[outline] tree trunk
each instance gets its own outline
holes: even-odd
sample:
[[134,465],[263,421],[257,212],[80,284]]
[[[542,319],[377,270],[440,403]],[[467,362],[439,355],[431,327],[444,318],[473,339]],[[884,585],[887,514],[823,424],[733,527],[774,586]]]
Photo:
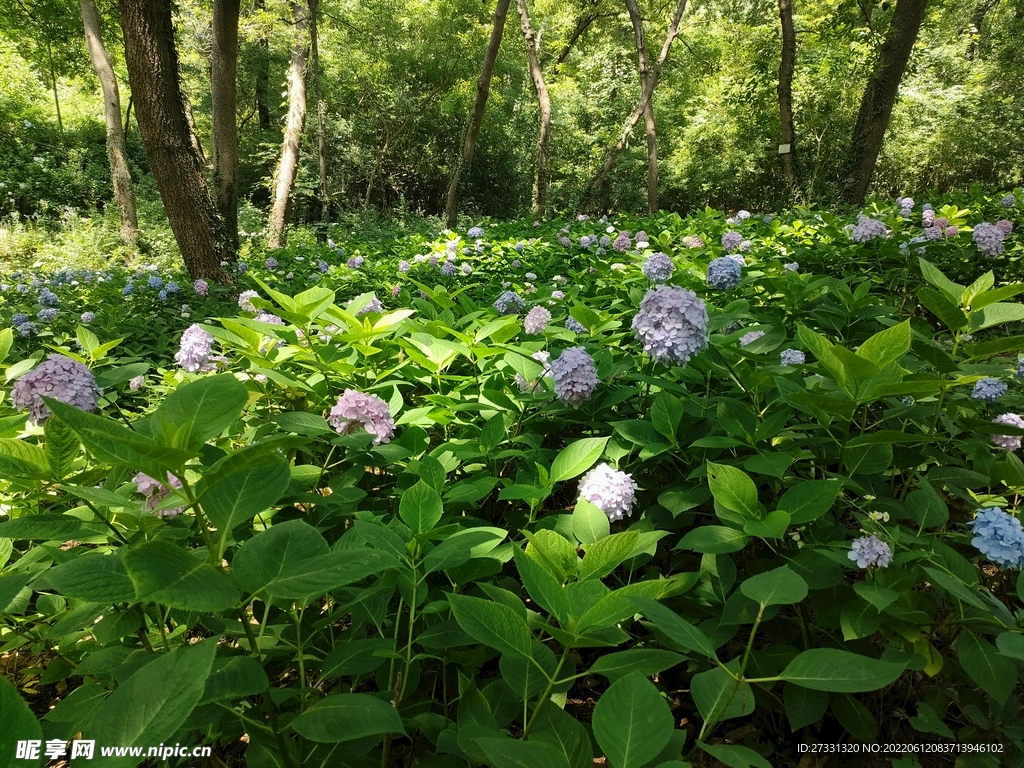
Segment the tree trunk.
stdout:
[[862,205],[871,181],[904,71],[908,62],[924,16],[927,0],[898,0],[888,30],[873,71],[864,92],[846,160],[842,200],[855,205]]
[[107,151],[114,197],[120,212],[120,232],[122,240],[132,248],[136,245],[139,232],[135,199],[125,151],[124,138],[121,122],[121,109],[118,83],[108,55],[102,41],[99,14],[94,0],[80,0],[85,37],[92,65],[99,80],[104,100]]
[[661,52],[650,73],[647,84],[642,90],[639,103],[627,120],[616,144],[609,149],[602,167],[589,184],[579,207],[580,213],[596,191],[600,188],[617,158],[624,148],[633,129],[639,120],[652,96],[672,43],[678,34],[680,21],[686,6],[686,0],[679,0],[668,30]]
[[237,120],[236,122],[237,92],[236,78],[238,45],[238,29],[240,0],[214,0],[213,9],[211,68],[211,83],[214,168],[213,189],[215,203],[224,224],[225,235],[233,250],[237,250],[238,234],[237,214],[238,204],[237,180],[239,161]]
[[540,121],[537,156],[533,192],[533,215],[543,218],[546,214],[546,198],[550,179],[548,167],[548,151],[551,120],[551,102],[541,68],[537,51],[536,38],[530,19],[526,0],[517,0],[517,6],[526,45],[530,72],[537,95],[540,114]]
[[[257,40],[258,53],[255,76],[255,102],[260,130],[269,130],[272,124],[270,108],[268,102],[269,78],[269,39],[264,35]],[[265,0],[255,0],[254,9],[260,11],[265,10]]]
[[635,0],[625,0],[635,35],[642,92],[650,90],[652,95],[645,103],[643,112],[648,152],[648,209],[652,216],[658,212],[658,166],[657,147],[653,101],[653,89],[649,87],[650,75],[650,68],[645,41],[642,18]]
[[204,278],[227,284],[230,280],[219,262],[234,256],[223,236],[222,227],[203,175],[203,165],[193,143],[193,138],[186,115],[185,102],[181,89],[170,0],[118,0],[125,46],[125,57],[136,110],[136,118],[149,162],[173,232],[191,279]]
[[477,92],[472,119],[465,138],[462,156],[454,170],[447,195],[445,210],[447,226],[452,229],[457,223],[457,192],[462,171],[470,166],[481,127],[489,94],[489,88],[494,66],[499,50],[510,0],[498,0],[488,46],[477,85]]
[[796,39],[793,18],[793,0],[778,0],[782,42],[777,91],[781,124],[779,154],[781,161],[783,173],[789,185],[791,199],[800,195],[800,183],[792,100],[792,85],[795,71]]
[[285,232],[291,217],[292,194],[297,173],[301,138],[304,127],[306,110],[306,93],[305,78],[309,45],[307,14],[301,4],[292,0],[291,5],[294,22],[294,38],[291,63],[288,74],[288,93],[289,109],[285,128],[281,155],[276,174],[276,193],[269,219],[270,232],[267,245],[272,248],[283,247],[286,237]]
[[319,183],[322,211],[322,219],[325,223],[329,219],[330,205],[330,196],[328,187],[327,164],[326,115],[326,106],[322,93],[321,77],[319,61],[318,34],[318,18],[319,0],[308,0],[309,6],[309,16],[311,71],[317,110],[317,128]]

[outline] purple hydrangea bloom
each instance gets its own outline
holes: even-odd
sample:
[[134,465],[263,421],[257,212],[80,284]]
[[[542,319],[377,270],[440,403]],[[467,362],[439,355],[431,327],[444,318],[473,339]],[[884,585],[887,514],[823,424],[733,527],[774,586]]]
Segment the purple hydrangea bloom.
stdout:
[[936,225],[925,227],[923,231],[926,239],[930,241],[934,241],[940,239],[943,234],[942,228]]
[[598,241],[597,235],[583,235],[580,240],[580,247],[585,250],[595,245]]
[[582,346],[567,348],[560,356],[550,364],[555,387],[555,392],[558,399],[574,408],[578,408],[584,402],[588,400],[599,384],[596,367],[592,358]]
[[949,225],[948,218],[944,217],[939,217],[935,219],[933,226],[940,228],[938,229],[943,229]]
[[943,233],[946,238],[953,238],[958,236],[959,232],[959,227],[954,225],[950,225],[943,230]]
[[1008,386],[1005,382],[994,378],[984,378],[976,382],[971,397],[978,401],[992,403],[997,401],[1006,393]]
[[611,522],[623,519],[625,515],[629,515],[635,502],[635,493],[638,486],[629,474],[615,469],[603,462],[584,474],[579,485],[580,497],[593,504],[604,512]]
[[395,297],[399,296],[401,292],[401,287],[398,285],[396,285],[392,287],[391,292],[393,297]]
[[524,330],[529,334],[534,335],[541,334],[550,322],[552,318],[550,311],[539,305],[532,308],[527,314],[524,319]]
[[[991,439],[994,445],[1005,450],[1012,452],[1020,449],[1022,444],[1022,437],[1018,435],[993,435]],[[993,420],[993,423],[1010,426],[1020,429],[1024,429],[1024,418],[1017,414],[1011,413],[1005,413]]]
[[347,266],[354,269],[357,269],[362,267],[365,261],[364,257],[360,256],[355,256],[347,259]]
[[516,314],[525,308],[525,301],[516,293],[512,291],[504,291],[498,298],[493,305],[501,315]]
[[755,330],[748,333],[741,337],[739,341],[740,345],[744,347],[747,346],[765,335],[764,331]]
[[11,399],[14,406],[21,410],[28,410],[30,420],[36,424],[41,424],[53,414],[42,400],[45,395],[88,412],[98,410],[98,398],[103,394],[88,367],[66,356],[54,353],[33,370],[19,377],[12,388]]
[[404,274],[409,272],[411,267],[410,268],[410,263],[406,260],[400,260],[398,267],[399,272]]
[[704,247],[704,241],[700,237],[694,236],[685,236],[682,241],[683,245],[689,249],[694,249]]
[[185,370],[192,373],[207,372],[212,370],[216,367],[212,359],[212,350],[214,337],[197,324],[192,324],[182,335],[179,349],[175,356],[175,360]]
[[54,308],[44,308],[37,313],[37,317],[41,322],[48,323],[53,321],[58,316],[58,310]]
[[80,317],[80,321],[84,324],[92,323],[95,319],[95,312],[87,311],[82,313]]
[[1003,197],[1000,202],[1001,207],[1006,208],[1010,208],[1014,206],[1016,202],[1014,194],[1010,193]]
[[372,313],[380,313],[384,311],[384,308],[378,298],[374,295],[366,306],[356,312],[356,316]]
[[165,289],[166,293],[171,294],[178,292],[180,290],[180,286],[176,282],[172,281],[167,283]]
[[468,230],[467,234],[469,238],[475,239],[484,237],[484,230],[478,226],[474,226]]
[[926,227],[933,225],[935,220],[935,213],[933,209],[927,206],[927,203],[926,206],[923,210],[922,217],[922,225]]
[[794,349],[785,349],[780,354],[780,365],[785,366],[803,364],[805,363],[805,354],[801,351]]
[[45,307],[55,307],[59,306],[59,297],[49,289],[44,289],[39,296],[39,303]]
[[552,299],[560,300],[564,299],[565,295],[563,291],[559,290],[554,290],[551,295]]
[[463,263],[460,268],[463,275],[468,276],[472,274],[473,270],[472,266],[468,263]]
[[1024,530],[1019,519],[996,507],[988,507],[979,510],[975,519],[968,523],[975,535],[970,543],[991,561],[1000,566],[1020,569],[1024,568]]
[[788,271],[795,272],[799,271],[799,264],[796,262],[790,262],[783,265],[784,269]]
[[735,231],[727,231],[722,235],[721,242],[723,249],[728,253],[738,249],[743,240],[742,234]]
[[848,554],[849,559],[856,562],[859,568],[876,567],[888,567],[892,557],[892,551],[888,544],[884,542],[875,535],[859,537],[852,542],[851,550]]
[[586,333],[587,329],[578,321],[574,317],[568,316],[565,322],[565,327],[575,333],[579,334]]
[[[161,501],[174,489],[182,489],[182,483],[179,478],[168,472],[166,482],[159,481],[139,471],[131,481],[136,484],[138,492],[146,498],[143,508],[148,511],[154,511]],[[156,511],[160,517],[173,517],[184,511],[184,506]]]
[[269,257],[265,259],[264,265],[267,270],[273,271],[279,268],[279,263],[277,259],[273,257]]
[[248,290],[241,293],[238,297],[238,306],[244,311],[255,312],[255,308],[251,302],[252,299],[259,296],[258,292],[254,290]]
[[974,226],[972,238],[974,243],[984,255],[991,258],[1000,255],[1004,252],[1004,246],[1005,232],[996,225],[984,222]]
[[662,283],[668,280],[674,271],[674,264],[671,258],[667,254],[660,252],[655,252],[645,262],[642,267],[642,271],[647,278],[652,282],[657,283]]
[[139,390],[143,387],[145,382],[145,378],[142,374],[133,378],[129,382],[129,386],[130,390],[135,391]]
[[1006,219],[1002,219],[998,221],[994,225],[1002,231],[1004,235],[1009,235],[1013,230],[1013,224],[1010,220]]
[[673,362],[687,363],[692,355],[708,346],[708,315],[705,303],[691,291],[673,286],[660,285],[647,292],[632,323],[636,336],[646,352],[656,359],[666,363]]
[[257,311],[257,315],[255,319],[262,322],[274,325],[282,326],[286,325],[285,321],[276,315],[265,311],[261,309]]
[[557,238],[562,246],[567,248],[571,247],[572,243],[569,237],[561,235]]
[[623,252],[627,251],[632,245],[631,239],[628,231],[621,231],[611,245],[616,251]]
[[709,287],[719,290],[729,290],[736,287],[741,282],[741,266],[739,262],[728,256],[715,258],[709,265],[706,276]]
[[862,214],[858,218],[858,223],[850,230],[850,236],[854,241],[863,243],[878,238],[884,238],[889,236],[889,231],[883,222]]
[[447,276],[451,276],[456,273],[456,269],[455,265],[451,262],[445,261],[441,266],[440,270],[441,274]]
[[209,294],[209,285],[207,281],[203,279],[198,279],[194,281],[193,286],[194,291],[198,296],[206,298]]
[[389,442],[395,431],[396,426],[387,404],[376,395],[362,393],[356,390],[346,389],[330,412],[328,422],[341,434],[347,434],[361,428],[374,436],[373,444],[378,445]]

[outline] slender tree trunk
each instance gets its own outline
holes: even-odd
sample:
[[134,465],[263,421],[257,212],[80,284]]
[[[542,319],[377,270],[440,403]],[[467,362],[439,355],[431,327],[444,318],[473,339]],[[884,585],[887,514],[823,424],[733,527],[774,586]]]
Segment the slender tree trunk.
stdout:
[[796,52],[796,39],[793,18],[793,0],[778,0],[782,43],[777,91],[780,116],[780,145],[779,152],[783,173],[789,185],[791,199],[800,194],[800,182],[792,99],[792,85],[794,77]]
[[102,41],[99,14],[94,0],[80,0],[84,31],[91,62],[99,81],[104,100],[107,151],[114,197],[119,209],[121,225],[120,232],[122,240],[132,248],[136,245],[139,232],[135,199],[125,151],[124,138],[121,122],[121,109],[118,83],[108,55]]
[[322,208],[322,220],[326,222],[329,218],[330,206],[330,196],[328,186],[327,163],[326,116],[326,106],[322,93],[318,40],[318,20],[319,0],[309,0],[309,16],[311,71],[317,110],[317,127],[319,186]]
[[846,160],[842,194],[843,201],[857,205],[862,204],[870,184],[897,96],[900,83],[908,62],[924,16],[927,0],[898,0],[887,33],[872,74],[865,89]]
[[301,5],[293,0],[291,4],[294,22],[294,38],[291,63],[288,74],[288,93],[289,109],[285,128],[281,155],[276,174],[276,193],[269,219],[270,232],[267,245],[272,248],[283,247],[286,237],[285,233],[292,213],[292,194],[297,173],[301,140],[306,114],[306,90],[305,79],[309,46],[307,10]]
[[63,142],[64,136],[62,116],[55,68],[52,50],[52,44],[49,31],[46,31],[49,68],[53,95],[55,105],[59,136]]
[[[255,76],[255,102],[260,130],[270,130],[272,123],[268,100],[270,59],[269,54],[269,39],[264,35],[259,38],[257,42],[258,53]],[[254,9],[260,11],[265,10],[265,0],[255,0]]]
[[136,118],[149,162],[171,226],[188,272],[193,279],[204,278],[227,284],[230,279],[219,263],[234,256],[223,236],[223,230],[203,174],[203,165],[194,145],[181,88],[172,17],[172,0],[118,0],[125,46],[125,58],[136,109]]
[[462,172],[470,166],[481,127],[489,94],[489,88],[494,66],[499,50],[510,0],[498,0],[489,42],[478,81],[476,98],[471,123],[466,134],[462,156],[454,170],[447,195],[445,210],[446,221],[449,228],[454,227],[457,220],[457,196],[459,183]]
[[565,61],[575,44],[582,35],[596,19],[611,15],[593,12],[581,17],[578,21],[576,26],[565,45],[556,58],[555,65],[556,68]]
[[225,235],[233,250],[237,250],[238,234],[237,216],[238,196],[237,180],[239,161],[237,120],[237,85],[236,80],[240,0],[214,0],[213,9],[211,68],[211,84],[214,170],[213,189],[215,203],[224,224]]
[[581,211],[596,191],[600,188],[617,158],[624,148],[633,129],[643,114],[647,104],[652,96],[673,41],[678,34],[680,22],[686,6],[686,0],[679,0],[668,30],[661,52],[650,73],[647,84],[642,90],[639,103],[627,120],[616,144],[609,149],[601,168],[589,184],[579,207]]
[[635,36],[642,92],[650,90],[652,95],[645,103],[643,112],[648,152],[648,207],[650,215],[658,212],[658,161],[653,99],[653,88],[649,87],[650,69],[646,46],[642,19],[635,0],[625,0],[632,24]]
[[552,109],[549,95],[539,60],[535,33],[530,20],[527,0],[516,0],[526,46],[530,72],[537,95],[540,114],[540,123],[533,193],[533,212],[536,217],[546,216],[546,202],[550,177],[548,167],[548,151]]

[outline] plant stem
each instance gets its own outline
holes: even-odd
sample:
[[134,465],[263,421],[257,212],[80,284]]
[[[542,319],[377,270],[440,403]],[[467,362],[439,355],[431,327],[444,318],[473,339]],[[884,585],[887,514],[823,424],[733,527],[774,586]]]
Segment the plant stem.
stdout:
[[540,712],[544,705],[548,700],[552,691],[558,680],[559,673],[569,653],[569,648],[564,648],[562,655],[554,672],[548,679],[548,683],[528,723],[526,723],[522,736],[523,739],[526,739]]

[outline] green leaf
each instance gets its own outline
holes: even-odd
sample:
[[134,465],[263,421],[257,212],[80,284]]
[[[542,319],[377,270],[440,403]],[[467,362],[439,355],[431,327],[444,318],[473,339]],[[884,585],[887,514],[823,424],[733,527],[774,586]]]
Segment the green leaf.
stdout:
[[697,742],[698,746],[713,757],[731,768],[772,768],[771,763],[753,749],[739,745],[720,744],[714,745]]
[[16,541],[23,540],[58,541],[62,542],[72,540],[84,535],[84,527],[81,520],[67,515],[59,515],[45,514],[24,516],[0,524],[0,537]]
[[717,464],[709,461],[706,466],[709,485],[716,502],[727,509],[737,513],[744,519],[756,520],[760,518],[760,508],[756,486],[746,473],[736,467]]
[[891,684],[902,674],[906,665],[882,661],[836,649],[820,648],[804,651],[794,658],[781,673],[780,678],[803,687],[821,691],[855,693],[875,690]]
[[227,659],[215,659],[212,672],[207,681],[203,698],[203,702],[241,698],[264,693],[269,690],[269,680],[263,666],[251,656],[234,656]]
[[806,581],[786,565],[746,579],[740,586],[741,592],[747,597],[763,606],[795,604],[803,600],[808,594],[808,586]]
[[562,449],[552,463],[550,473],[550,484],[574,478],[582,474],[592,467],[600,458],[609,439],[607,436],[602,438],[585,438],[574,442]]
[[924,259],[919,257],[918,260],[922,275],[928,283],[942,291],[950,302],[958,305],[965,291],[965,287],[950,280],[942,273],[940,269],[931,263]]
[[195,451],[209,439],[220,434],[233,423],[247,402],[248,394],[244,385],[230,373],[204,377],[182,385],[168,395],[150,417],[156,434],[163,436],[164,443],[169,446],[191,452]]
[[573,534],[579,542],[585,546],[591,545],[610,534],[610,523],[608,517],[599,507],[582,498],[577,502],[571,518]]
[[593,711],[592,724],[595,738],[608,759],[609,768],[638,768],[657,756],[672,736],[674,719],[667,703],[653,684],[638,673],[631,673],[612,684],[601,696]]
[[10,328],[5,328],[0,331],[0,363],[3,363],[6,359],[13,342],[13,330]]
[[564,624],[568,618],[570,610],[569,598],[560,582],[538,560],[539,556],[515,547],[513,552],[518,572],[523,585],[534,602],[558,620],[560,624]]
[[702,526],[689,531],[678,543],[674,549],[686,549],[709,554],[725,554],[742,550],[750,539],[741,531],[722,526]]
[[942,736],[948,739],[955,740],[955,737],[952,731],[942,720],[932,706],[920,700],[917,704],[917,715],[909,718],[910,724],[918,731],[928,733],[934,733]]
[[45,449],[45,455],[52,474],[56,480],[61,481],[71,473],[72,466],[79,454],[80,442],[76,434],[56,416],[52,416],[44,423]]
[[534,740],[524,741],[509,738],[492,738],[485,737],[475,739],[476,744],[481,748],[494,768],[566,768],[555,746]]
[[482,556],[499,545],[505,534],[504,530],[491,528],[464,529],[447,538],[424,556],[424,575],[440,570],[445,570],[462,565],[472,558]]
[[918,298],[922,305],[930,311],[943,322],[950,331],[962,330],[966,328],[969,322],[968,318],[964,313],[955,303],[945,296],[929,288],[919,288],[918,293]]
[[391,638],[375,637],[358,639],[339,643],[325,657],[322,666],[321,677],[325,679],[366,674],[377,669],[387,659],[382,655],[375,655],[393,651],[395,642]]
[[14,685],[4,676],[0,676],[0,721],[3,725],[0,729],[0,755],[3,755],[3,764],[7,766],[41,766],[44,762],[44,750],[40,747],[39,758],[34,760],[16,759],[18,742],[28,740],[41,741],[43,737],[41,725]]
[[227,576],[209,564],[198,559],[185,549],[165,541],[151,541],[125,551],[123,555],[124,566],[135,588],[135,599],[139,602],[152,602],[178,609],[201,612],[212,612],[230,609],[237,605],[239,596]]
[[531,656],[531,635],[524,618],[507,606],[478,598],[453,593],[447,595],[454,617],[462,628],[477,641],[492,647],[503,653],[510,653],[526,656]]
[[591,739],[583,725],[575,718],[556,706],[544,706],[536,717],[534,727],[530,734],[530,741],[547,743],[555,748],[560,757],[560,767],[565,768],[593,768],[593,750]]
[[635,672],[647,677],[654,675],[671,668],[685,661],[686,657],[671,651],[652,648],[634,648],[623,651],[600,655],[589,670],[588,674],[601,674],[613,682],[628,674]]
[[996,637],[996,644],[1000,653],[1005,656],[1022,661],[1024,661],[1024,636],[1009,632],[1003,632]]
[[749,520],[745,522],[743,528],[745,533],[759,538],[766,539],[772,538],[779,539],[783,537],[791,522],[790,516],[787,512],[776,510],[767,515],[761,520]]
[[[130,676],[96,710],[83,732],[99,744],[123,746],[153,746],[168,740],[183,724],[202,698],[216,652],[217,639],[210,639],[198,643],[181,645],[172,652],[162,654]],[[139,762],[137,758],[104,758],[104,766],[134,766]]]
[[687,651],[694,651],[712,659],[717,658],[714,646],[705,633],[695,626],[691,624],[669,608],[653,600],[642,598],[635,598],[634,602],[648,619],[675,644]]
[[851,390],[847,389],[847,378],[845,368],[833,350],[833,345],[823,336],[799,323],[797,329],[797,335],[804,347],[809,350],[818,362],[843,389],[849,394]]
[[31,579],[31,574],[25,573],[14,573],[0,576],[0,613],[5,613],[13,601],[15,601]]
[[223,552],[233,529],[241,523],[252,519],[272,506],[287,489],[290,479],[289,462],[272,455],[255,458],[256,464],[218,478],[204,478],[198,485],[196,490],[201,507],[217,529],[215,535],[219,552]]
[[129,603],[135,600],[135,589],[120,558],[115,555],[91,554],[84,554],[60,565],[51,568],[32,584],[36,591],[48,590],[69,597],[102,604]]
[[399,508],[399,514],[402,520],[413,529],[414,533],[423,533],[432,530],[443,514],[443,504],[440,496],[437,491],[421,480],[405,491],[401,496]]
[[33,479],[45,479],[50,477],[52,473],[46,453],[42,448],[18,439],[0,438],[0,475],[12,478]]
[[902,358],[910,348],[911,342],[911,331],[909,319],[873,335],[862,344],[855,354],[873,363],[880,369]]
[[943,525],[949,519],[949,511],[947,505],[935,490],[931,483],[922,480],[920,488],[912,492],[907,496],[906,505],[913,519],[919,524],[921,529]]
[[406,734],[402,720],[395,708],[375,696],[361,693],[342,693],[330,695],[318,701],[292,721],[291,727],[300,735],[315,742],[337,743],[374,736],[380,738],[389,733]]
[[995,326],[1024,320],[1024,304],[1014,303],[995,303],[972,313],[970,326],[972,331],[984,330]]
[[958,579],[943,571],[933,568],[923,567],[931,582],[941,588],[949,592],[956,598],[985,611],[989,610],[976,591],[966,585]]
[[677,398],[665,391],[661,391],[655,399],[651,409],[651,419],[658,432],[668,438],[671,442],[676,443],[676,435],[683,416],[683,407]]
[[824,716],[829,704],[829,695],[824,692],[801,687],[786,682],[783,688],[783,698],[787,717],[792,731],[796,731],[805,726],[816,723]]
[[1017,683],[1017,671],[1014,662],[999,653],[994,645],[965,629],[960,635],[957,648],[958,658],[962,667],[975,682],[995,699],[1000,705],[1004,704]]
[[755,708],[753,692],[745,681],[739,682],[725,670],[719,667],[714,668],[694,675],[690,682],[691,695],[701,715],[706,722],[715,722],[745,716],[753,712]]
[[624,561],[632,555],[639,541],[639,533],[635,531],[625,531],[601,539],[588,547],[585,555],[579,566],[579,581],[593,578],[602,578],[610,573]]
[[488,455],[504,441],[506,434],[506,430],[503,415],[499,413],[489,418],[481,430],[480,437],[480,445],[481,451],[484,455]]
[[593,633],[597,630],[606,629],[634,616],[638,611],[633,599],[640,597],[656,600],[669,588],[672,582],[664,579],[652,579],[630,583],[605,595],[581,616],[576,627],[577,634]]

